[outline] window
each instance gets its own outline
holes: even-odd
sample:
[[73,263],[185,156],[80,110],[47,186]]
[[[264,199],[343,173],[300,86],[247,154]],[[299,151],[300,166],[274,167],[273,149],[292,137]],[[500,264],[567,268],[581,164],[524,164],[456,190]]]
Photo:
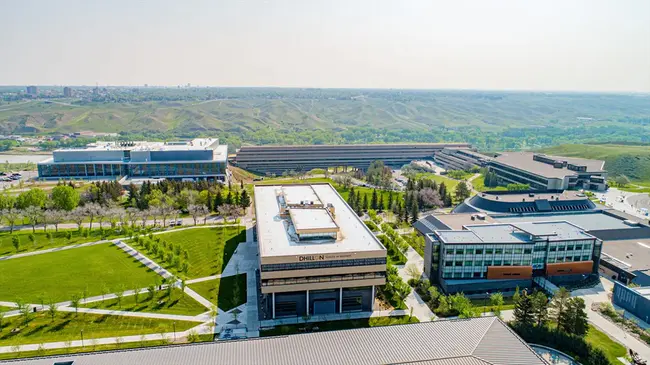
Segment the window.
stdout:
[[472,276],[472,272],[467,272],[463,273],[464,278],[471,278]]
[[550,248],[550,252],[555,252],[557,249],[557,247],[555,246],[551,246]]
[[513,262],[509,259],[505,259],[503,263],[504,266],[510,266],[512,263]]
[[450,267],[453,266],[453,261],[449,260],[447,261],[445,261],[445,265],[446,267]]
[[502,260],[494,260],[494,266],[502,266]]
[[590,259],[589,255],[586,255],[582,256],[582,261],[589,261]]
[[473,275],[474,278],[480,278],[481,276],[481,272],[474,272]]
[[505,253],[506,255],[511,254],[513,253],[513,249],[511,248],[507,248],[506,250],[505,248]]
[[574,245],[567,245],[567,251],[573,251],[574,247]]
[[455,266],[462,266],[462,261],[455,261]]
[[463,255],[464,253],[464,249],[456,249],[455,252],[456,255]]
[[566,256],[565,258],[565,262],[569,262],[573,261],[572,256]]
[[522,248],[515,248],[514,251],[515,254],[522,254],[523,250]]
[[581,261],[581,260],[580,256],[574,256],[573,259],[573,261]]
[[582,250],[582,246],[581,244],[577,244],[576,246],[575,244],[575,250]]
[[479,261],[481,260],[477,261],[474,261],[474,266],[483,266],[483,261]]
[[491,248],[489,248],[485,250],[486,255],[487,254],[491,254],[489,255],[493,254],[493,249]]
[[558,246],[558,251],[565,251],[566,247],[564,246]]
[[495,254],[501,254],[503,253],[503,249],[499,248],[498,248],[496,249],[495,250]]
[[465,261],[464,264],[464,266],[468,267],[469,266],[473,266],[473,261],[469,260],[470,261]]
[[476,249],[475,252],[476,255],[479,255],[483,253],[483,249]]
[[533,251],[529,248],[525,248],[527,249],[524,249],[524,254],[531,254],[532,252]]
[[485,262],[484,260],[484,265],[487,266],[492,266],[492,260],[486,260]]

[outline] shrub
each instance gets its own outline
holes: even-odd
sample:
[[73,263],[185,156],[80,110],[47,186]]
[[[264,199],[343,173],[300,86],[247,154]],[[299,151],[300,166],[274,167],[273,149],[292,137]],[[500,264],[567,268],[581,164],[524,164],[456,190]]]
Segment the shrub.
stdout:
[[71,231],[67,231],[65,235],[65,236],[67,240],[71,240],[72,236],[72,232]]
[[52,234],[51,232],[47,232],[46,234],[46,238],[49,240],[53,239],[52,238]]

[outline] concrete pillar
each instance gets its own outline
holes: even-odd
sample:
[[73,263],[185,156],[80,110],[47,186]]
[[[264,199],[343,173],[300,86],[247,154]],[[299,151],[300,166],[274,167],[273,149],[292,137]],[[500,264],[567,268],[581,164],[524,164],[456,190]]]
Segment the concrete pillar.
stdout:
[[272,296],[272,318],[274,319],[276,318],[275,309],[275,294],[273,291]]
[[371,311],[374,311],[375,301],[375,287],[376,286],[372,285],[372,289],[371,302]]
[[306,315],[309,316],[310,314],[309,296],[309,290],[306,290]]
[[342,313],[342,292],[343,288],[341,286],[340,290],[339,307],[339,313]]

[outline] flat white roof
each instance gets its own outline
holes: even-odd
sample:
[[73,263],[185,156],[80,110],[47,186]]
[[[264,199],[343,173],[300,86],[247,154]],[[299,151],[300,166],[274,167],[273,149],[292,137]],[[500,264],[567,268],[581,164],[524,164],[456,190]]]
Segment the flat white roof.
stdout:
[[120,150],[141,151],[176,151],[199,150],[203,150],[216,147],[214,145],[218,144],[218,138],[196,138],[189,141],[172,141],[168,142],[152,141],[130,141],[131,145],[121,145],[120,142],[106,141],[98,141],[79,148],[64,148],[55,150],[55,152],[62,151],[78,151],[82,150],[91,151]]
[[315,204],[322,204],[312,187],[308,185],[297,185],[295,186],[287,187],[283,188],[285,202],[289,205],[296,205],[300,204],[305,201],[312,202]]
[[[255,203],[259,248],[261,256],[282,256],[366,251],[385,250],[383,246],[330,184],[302,185],[259,185],[254,187]],[[335,210],[335,217],[334,221],[339,227],[338,240],[308,241],[299,241],[290,220],[280,216],[280,201],[277,197],[283,192],[292,199],[301,200],[313,200],[311,197],[314,193],[323,205],[332,204]],[[325,222],[321,222],[322,214],[311,212],[299,214],[298,221],[302,220],[306,224],[328,224],[331,219],[325,211],[327,218]],[[317,219],[317,223],[310,220]]]
[[311,209],[293,208],[290,211],[294,226],[299,230],[310,229],[337,228],[337,225],[325,208],[315,208]]

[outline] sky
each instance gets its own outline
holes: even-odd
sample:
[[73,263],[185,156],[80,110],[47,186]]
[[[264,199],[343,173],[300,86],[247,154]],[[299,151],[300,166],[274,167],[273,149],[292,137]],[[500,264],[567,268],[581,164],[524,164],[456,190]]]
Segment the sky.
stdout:
[[620,91],[650,92],[650,1],[646,0],[321,0],[172,0],[2,0],[0,15],[0,85],[142,85],[259,86],[345,88],[482,89],[517,90]]

